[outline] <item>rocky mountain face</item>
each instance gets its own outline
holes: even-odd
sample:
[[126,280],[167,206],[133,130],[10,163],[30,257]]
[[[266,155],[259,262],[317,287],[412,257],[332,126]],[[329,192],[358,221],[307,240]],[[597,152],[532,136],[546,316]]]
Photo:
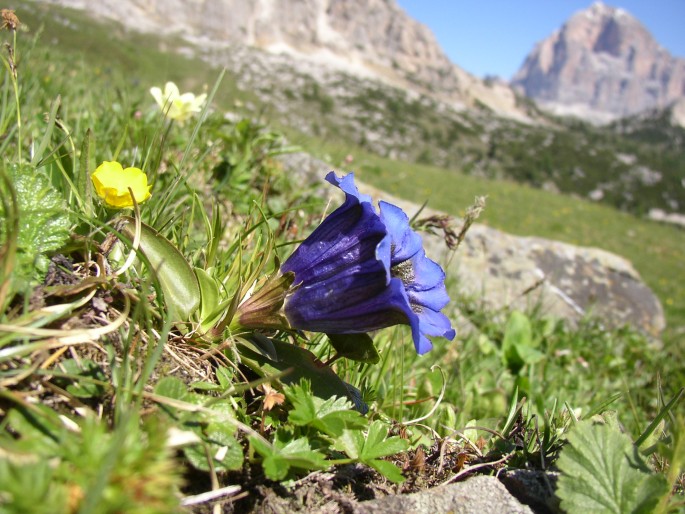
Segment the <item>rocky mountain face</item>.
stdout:
[[379,79],[389,84],[433,96],[459,109],[482,103],[501,115],[526,119],[524,111],[518,107],[514,93],[507,84],[500,82],[484,82],[451,63],[428,28],[410,17],[392,0],[223,0],[219,1],[149,0],[101,0],[95,3],[84,0],[40,0],[47,3],[88,10],[91,14],[119,21],[130,29],[165,34],[176,33],[196,43],[244,45],[260,48],[273,53],[289,54],[367,78]]
[[659,45],[649,32],[639,21],[624,10],[596,2],[588,9],[577,13],[560,29],[536,46],[512,80],[512,85],[527,96],[561,114],[574,114],[597,121],[606,121],[652,108],[662,108],[685,96],[685,59],[673,57],[669,52]]

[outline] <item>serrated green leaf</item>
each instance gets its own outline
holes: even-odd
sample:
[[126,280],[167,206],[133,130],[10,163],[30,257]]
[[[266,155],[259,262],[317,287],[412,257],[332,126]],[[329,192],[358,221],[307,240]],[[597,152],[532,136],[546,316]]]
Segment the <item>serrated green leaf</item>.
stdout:
[[361,430],[344,430],[342,435],[336,439],[336,447],[352,458],[372,467],[394,482],[400,482],[404,480],[399,469],[390,462],[379,460],[379,458],[397,454],[408,449],[409,445],[407,441],[396,436],[387,438],[388,430],[386,425],[378,419],[370,425],[366,438]]
[[273,480],[281,480],[286,477],[291,467],[310,471],[326,469],[330,466],[326,461],[324,455],[312,449],[308,440],[304,437],[292,440],[285,440],[288,436],[283,436],[281,432],[277,432],[273,445],[271,447],[258,437],[250,437],[251,446],[263,457],[262,465],[267,477]]
[[358,430],[344,430],[342,434],[336,440],[336,448],[344,453],[349,457],[353,459],[360,459],[360,456],[363,450],[364,442],[364,436],[362,432]]
[[[19,232],[17,236],[17,253],[18,273],[23,276],[33,276],[38,278],[44,270],[36,268],[35,263],[43,258],[44,254],[57,250],[69,239],[71,223],[67,206],[63,198],[55,189],[46,173],[29,165],[19,165],[15,164],[8,167],[7,172],[10,182],[15,190],[19,215]],[[4,232],[6,212],[0,202],[0,231]],[[1,183],[0,192],[3,196],[10,194]],[[0,241],[5,236],[0,232]]]
[[367,464],[368,465],[390,480],[395,483],[400,483],[404,482],[405,478],[402,474],[400,469],[391,462],[375,459],[374,460],[368,461]]
[[377,420],[370,424],[366,438],[360,430],[344,430],[341,436],[336,439],[337,447],[346,453],[349,458],[356,459],[367,464],[371,461],[380,457],[386,457],[404,451],[410,446],[406,440],[396,436],[388,437],[388,428],[382,421]]
[[558,485],[557,495],[561,500],[562,509],[571,514],[584,512],[607,513],[650,513],[664,494],[668,494],[669,489],[664,476],[652,473],[641,458],[637,449],[627,436],[606,425],[594,425],[590,422],[584,421],[578,423],[568,435],[569,445],[562,450],[558,463],[559,468],[562,472]]
[[307,383],[304,383],[285,388],[286,395],[293,405],[293,409],[289,412],[289,421],[298,426],[310,426],[330,436],[340,436],[345,428],[364,428],[368,422],[356,411],[352,410],[352,406],[346,398],[331,398],[324,400],[313,395]]
[[386,438],[388,434],[388,428],[382,421],[378,420],[370,425],[368,433],[362,452],[360,456],[363,461],[376,458],[393,455],[406,450],[409,446],[407,441],[397,436]]
[[374,345],[372,338],[367,333],[360,333],[356,334],[327,334],[330,342],[338,354],[344,357],[355,361],[374,364],[380,362],[380,357]]

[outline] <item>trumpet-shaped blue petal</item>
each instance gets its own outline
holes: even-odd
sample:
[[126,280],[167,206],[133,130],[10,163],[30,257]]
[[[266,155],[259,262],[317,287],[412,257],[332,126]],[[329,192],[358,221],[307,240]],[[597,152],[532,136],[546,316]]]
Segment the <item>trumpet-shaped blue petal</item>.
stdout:
[[445,275],[440,266],[425,256],[420,236],[411,229],[406,214],[396,206],[385,202],[380,202],[380,216],[376,211],[369,196],[359,193],[352,174],[339,178],[332,171],[325,179],[345,192],[345,202],[328,216],[282,265],[281,271],[295,273],[295,288],[285,301],[285,315],[292,327],[305,330],[332,333],[353,333],[366,332],[398,324],[410,325],[417,353],[424,353],[433,347],[426,336],[442,336],[451,339],[455,334],[448,320],[440,311],[449,301],[444,284]]

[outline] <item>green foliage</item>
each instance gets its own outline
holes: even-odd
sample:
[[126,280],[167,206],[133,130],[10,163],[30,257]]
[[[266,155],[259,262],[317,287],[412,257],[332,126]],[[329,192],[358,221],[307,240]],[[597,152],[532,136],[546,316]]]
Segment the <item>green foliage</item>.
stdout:
[[[187,386],[179,379],[172,377],[165,377],[156,384],[155,391],[164,409],[180,428],[196,433],[199,441],[184,448],[184,454],[192,466],[204,471],[214,470],[221,471],[240,469],[243,464],[243,453],[236,436],[237,419],[234,410],[234,403],[229,399],[213,399],[205,395],[189,391]],[[166,398],[173,400],[167,402]]]
[[160,435],[163,427],[153,422],[141,425],[136,417],[123,422],[111,432],[95,418],[81,419],[78,424],[71,420],[76,430],[67,430],[57,417],[44,408],[19,409],[9,411],[7,423],[19,437],[11,437],[5,432],[0,435],[0,446],[5,457],[0,460],[0,495],[3,512],[47,512],[62,513],[78,511],[104,513],[126,512],[137,513],[164,513],[177,511],[177,503],[174,497],[179,485],[177,469],[165,447],[166,438]]
[[660,499],[670,491],[664,476],[653,473],[647,466],[639,454],[638,448],[633,445],[627,436],[606,425],[596,425],[590,422],[579,422],[569,434],[569,444],[561,453],[558,463],[561,473],[557,494],[562,500],[561,507],[571,514],[583,512],[612,513],[646,513],[653,512]]
[[235,208],[242,212],[246,212],[252,207],[252,203],[259,200],[268,184],[269,195],[265,203],[271,212],[279,212],[285,207],[282,188],[288,188],[288,182],[279,178],[280,171],[277,167],[270,164],[272,158],[280,154],[293,151],[292,147],[285,146],[282,135],[266,129],[250,119],[246,118],[218,132],[223,149],[220,156],[222,160],[214,167],[213,174],[217,184],[217,190],[230,195],[234,200]]
[[102,368],[92,360],[88,359],[81,360],[69,359],[65,359],[62,364],[64,371],[66,377],[61,380],[57,379],[56,382],[62,386],[68,393],[73,395],[78,398],[96,398],[102,396],[105,392],[105,385],[107,382],[107,378]]
[[[159,281],[164,294],[164,300],[171,319],[175,321],[188,321],[190,317],[200,305],[201,298],[200,287],[195,273],[179,250],[165,238],[151,227],[141,222],[139,246],[141,252],[149,262],[155,275]],[[125,217],[121,219],[120,229],[132,242],[136,235],[136,221],[131,218]]]
[[322,453],[312,449],[309,440],[305,437],[293,439],[287,431],[279,430],[275,434],[272,446],[259,437],[250,437],[251,446],[263,457],[262,465],[265,475],[272,480],[282,480],[286,478],[291,468],[309,471],[326,469],[330,466]]
[[513,311],[510,316],[506,326],[504,336],[502,342],[502,354],[503,364],[508,367],[513,374],[518,374],[523,367],[528,364],[535,364],[541,361],[545,356],[535,348],[536,344],[532,336],[532,327],[529,319],[524,313],[517,311]]
[[[0,193],[7,198],[16,198],[20,222],[17,237],[16,271],[18,276],[35,280],[40,278],[47,269],[47,254],[58,249],[68,240],[72,223],[63,197],[54,188],[45,172],[26,164],[11,164],[4,167],[14,191],[10,191],[0,182]],[[9,236],[5,231],[8,214],[0,203],[0,241],[4,241]]]
[[409,445],[407,441],[397,436],[388,437],[388,430],[386,425],[378,420],[370,424],[366,434],[358,430],[345,429],[340,437],[336,438],[336,446],[350,457],[371,467],[394,482],[399,483],[405,480],[399,469],[393,464],[381,458],[399,453],[408,449]]
[[300,384],[284,388],[286,395],[293,407],[288,416],[288,421],[296,426],[303,427],[308,426],[322,433],[332,437],[339,437],[345,429],[361,430],[367,425],[367,421],[357,411],[353,410],[353,405],[344,397],[323,399],[313,395],[308,382],[304,381]]

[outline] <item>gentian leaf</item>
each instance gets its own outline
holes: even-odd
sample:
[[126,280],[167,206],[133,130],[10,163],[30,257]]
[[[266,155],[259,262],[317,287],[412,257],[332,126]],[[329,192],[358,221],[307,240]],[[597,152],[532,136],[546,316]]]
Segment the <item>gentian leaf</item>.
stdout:
[[194,269],[199,285],[201,294],[200,313],[200,318],[203,322],[216,308],[220,302],[220,297],[219,288],[213,277],[203,269],[199,268]]
[[[201,293],[198,280],[192,268],[178,249],[170,242],[150,226],[141,223],[142,229],[140,244],[140,250],[150,263],[163,291],[167,310],[173,321],[188,321],[191,315],[199,307],[201,299]],[[135,234],[135,219],[124,216],[120,231],[132,240]]]
[[327,334],[331,344],[339,355],[355,361],[374,364],[380,362],[380,356],[377,351],[371,337],[365,333],[353,333],[351,334]]

